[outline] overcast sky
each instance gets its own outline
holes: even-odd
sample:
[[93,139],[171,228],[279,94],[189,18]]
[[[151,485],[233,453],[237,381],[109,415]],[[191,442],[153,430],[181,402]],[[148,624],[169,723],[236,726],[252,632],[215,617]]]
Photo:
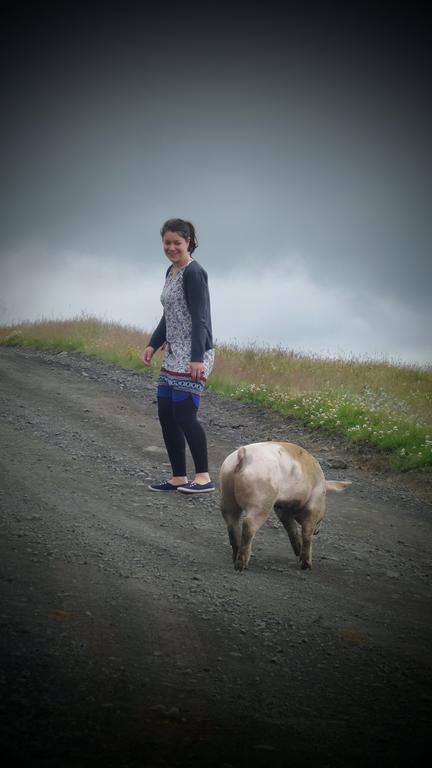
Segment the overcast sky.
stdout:
[[189,218],[196,225],[200,245],[194,256],[209,271],[215,340],[277,346],[318,354],[387,357],[397,361],[431,363],[431,63],[430,18],[414,6],[380,13],[362,2],[360,9],[303,3],[294,13],[269,3],[168,3],[150,11],[143,3],[114,2],[81,4],[77,1],[55,3],[3,2],[1,130],[0,323],[71,316],[86,312],[151,331],[161,315],[160,294],[167,263],[161,247],[159,227],[170,216]]

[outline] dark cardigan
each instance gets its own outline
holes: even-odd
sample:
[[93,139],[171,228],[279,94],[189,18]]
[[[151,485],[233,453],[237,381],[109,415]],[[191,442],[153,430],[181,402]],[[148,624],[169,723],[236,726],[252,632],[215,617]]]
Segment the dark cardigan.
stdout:
[[[191,362],[202,362],[206,351],[213,348],[210,300],[208,286],[208,276],[205,270],[197,261],[193,260],[186,268],[183,277],[183,286],[186,303],[190,313],[192,322],[192,337]],[[166,341],[166,328],[165,313],[150,338],[149,345],[156,350]],[[166,273],[166,277],[171,269],[170,266]]]

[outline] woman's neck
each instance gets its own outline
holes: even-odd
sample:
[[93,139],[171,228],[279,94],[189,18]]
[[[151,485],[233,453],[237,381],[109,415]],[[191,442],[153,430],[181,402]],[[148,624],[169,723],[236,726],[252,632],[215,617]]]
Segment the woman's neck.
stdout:
[[174,273],[176,273],[181,270],[186,266],[192,261],[192,257],[190,255],[184,262],[172,265],[172,269]]

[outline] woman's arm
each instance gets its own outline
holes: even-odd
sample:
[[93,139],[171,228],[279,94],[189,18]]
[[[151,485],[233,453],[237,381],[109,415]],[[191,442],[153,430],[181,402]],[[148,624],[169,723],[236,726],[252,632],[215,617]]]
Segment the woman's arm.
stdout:
[[156,350],[160,348],[166,341],[166,326],[165,315],[163,315],[158,325],[151,336],[148,346],[145,349],[142,356],[142,359],[145,365],[150,366],[153,356]]
[[153,347],[155,351],[160,348],[162,344],[166,342],[166,324],[165,315],[164,313],[156,328],[153,332],[149,341],[149,346]]
[[210,301],[208,287],[207,274],[203,268],[195,262],[188,267],[184,275],[184,279],[183,283],[186,302],[191,315],[192,325],[192,339],[191,362],[203,362],[205,350],[211,347],[207,343],[211,336]]

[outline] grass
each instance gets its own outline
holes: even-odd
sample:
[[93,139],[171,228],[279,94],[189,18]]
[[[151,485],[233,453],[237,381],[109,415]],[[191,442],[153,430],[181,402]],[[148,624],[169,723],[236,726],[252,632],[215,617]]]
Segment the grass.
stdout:
[[[343,436],[353,442],[362,442],[387,452],[393,467],[398,470],[407,470],[432,464],[432,372],[415,366],[363,359],[326,359],[275,348],[243,347],[217,344],[215,366],[207,385],[209,389],[227,397],[256,403],[288,416],[294,416],[310,428]],[[70,320],[26,322],[11,326],[0,326],[0,344],[80,352],[114,363],[145,372],[158,370],[161,355],[155,355],[152,367],[148,370],[141,361],[141,354],[149,339],[149,334],[137,328],[100,320],[90,316],[81,316]]]

